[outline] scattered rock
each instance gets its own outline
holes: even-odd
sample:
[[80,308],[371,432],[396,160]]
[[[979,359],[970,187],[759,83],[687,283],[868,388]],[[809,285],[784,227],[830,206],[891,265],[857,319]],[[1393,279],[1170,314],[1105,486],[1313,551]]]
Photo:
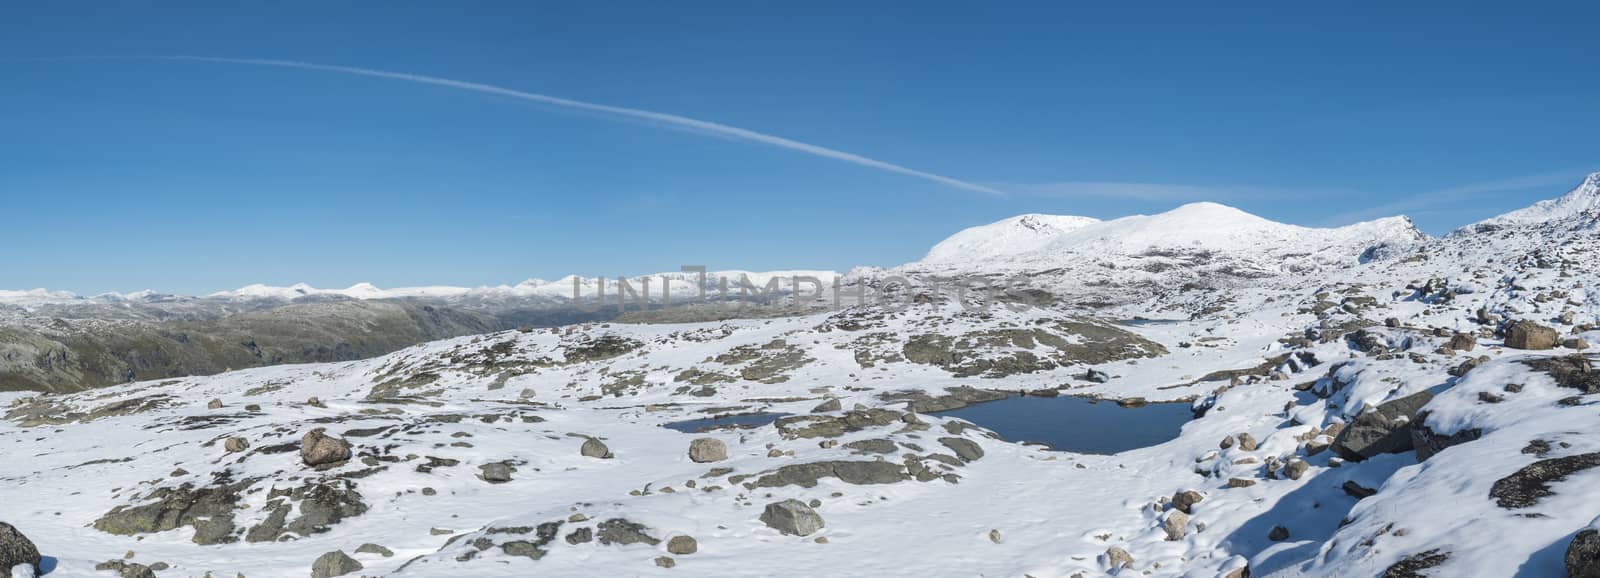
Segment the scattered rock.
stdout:
[[326,435],[324,427],[311,430],[302,437],[300,451],[302,460],[305,465],[314,467],[339,463],[348,460],[351,455],[351,445],[344,440]]
[[1267,537],[1269,541],[1277,542],[1287,540],[1290,536],[1289,530],[1283,526],[1274,526],[1269,532]]
[[240,437],[229,437],[224,444],[225,450],[230,453],[242,452],[248,449],[250,445],[247,439]]
[[691,441],[688,454],[691,460],[696,463],[708,463],[721,461],[727,459],[727,448],[725,443],[719,439],[713,438],[698,438]]
[[1243,488],[1252,486],[1256,484],[1254,480],[1243,478],[1230,478],[1227,483],[1227,487],[1232,488]]
[[599,523],[597,527],[598,541],[604,545],[619,544],[624,545],[642,543],[654,546],[660,543],[660,540],[646,533],[649,527],[621,518],[612,518]]
[[1174,510],[1168,513],[1162,524],[1162,528],[1166,535],[1166,541],[1178,541],[1183,539],[1186,534],[1186,527],[1189,521],[1189,516],[1183,512]]
[[1242,433],[1237,436],[1239,448],[1244,451],[1255,451],[1258,447],[1258,442],[1250,433]]
[[991,542],[998,544],[1002,542],[1003,536],[1001,532],[997,529],[991,529],[988,535]]
[[688,555],[696,553],[698,550],[697,540],[691,536],[683,535],[677,535],[668,540],[667,550],[674,555]]
[[1190,490],[1184,490],[1175,493],[1171,499],[1171,503],[1175,509],[1186,514],[1193,514],[1193,505],[1200,503],[1204,499],[1203,495],[1196,491]]
[[1559,340],[1559,334],[1555,329],[1527,320],[1521,320],[1511,325],[1506,332],[1505,346],[1513,348],[1528,350],[1542,350],[1554,348]]
[[355,552],[359,554],[376,554],[387,558],[394,556],[394,552],[386,547],[372,543],[367,543],[358,547]]
[[15,527],[8,523],[0,522],[0,572],[9,572],[12,567],[25,564],[32,567],[36,574],[39,570],[41,556],[35,545]]
[[665,556],[661,556],[654,559],[654,562],[656,566],[664,568],[671,568],[675,567],[675,561],[673,558]]
[[825,524],[822,518],[810,507],[801,501],[793,499],[789,499],[779,502],[771,503],[766,505],[760,520],[768,526],[788,535],[805,536],[813,533],[823,528]]
[[497,462],[493,463],[479,465],[480,471],[479,477],[484,481],[493,484],[497,484],[506,483],[512,481],[512,474],[514,470],[510,465],[503,462]]
[[1219,444],[1219,448],[1225,450],[1231,448],[1235,445],[1235,438],[1232,436],[1228,436],[1223,438]]
[[587,457],[601,459],[608,459],[613,457],[613,455],[607,446],[603,442],[596,438],[589,438],[581,445],[580,452],[582,456]]
[[1558,386],[1579,390],[1586,394],[1600,393],[1600,372],[1593,371],[1593,364],[1587,357],[1580,355],[1568,355],[1566,356],[1527,360],[1522,363],[1534,369],[1545,373],[1555,380]]
[[317,558],[313,564],[311,574],[312,578],[331,578],[351,574],[364,568],[362,564],[341,551],[332,551],[324,554]]
[[1450,340],[1448,344],[1449,348],[1455,351],[1474,351],[1477,341],[1475,335],[1464,333],[1456,333]]
[[1105,557],[1107,564],[1110,569],[1116,569],[1130,567],[1134,564],[1135,560],[1127,551],[1119,547],[1114,546],[1107,549]]
[[1310,464],[1304,460],[1292,459],[1284,466],[1283,471],[1285,476],[1292,480],[1298,480],[1309,470]]
[[1378,490],[1365,487],[1352,480],[1347,480],[1342,486],[1342,490],[1347,494],[1359,500],[1369,497],[1376,494]]
[[219,399],[214,398],[209,402],[207,406],[209,410],[216,410],[224,408],[223,402]]

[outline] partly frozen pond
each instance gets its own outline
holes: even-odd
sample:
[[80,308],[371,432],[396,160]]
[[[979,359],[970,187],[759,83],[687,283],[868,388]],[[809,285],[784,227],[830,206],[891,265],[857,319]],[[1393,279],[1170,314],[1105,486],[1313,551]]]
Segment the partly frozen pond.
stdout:
[[1189,403],[1153,403],[1138,407],[1122,407],[1115,402],[1068,396],[1052,397],[1013,396],[1001,400],[976,404],[936,414],[945,417],[957,417],[991,430],[1010,441],[1043,443],[1055,450],[1094,454],[1109,454],[1156,445],[1177,437],[1183,425],[1193,417]]
[[726,428],[752,428],[764,426],[791,414],[783,413],[752,413],[688,420],[663,424],[663,427],[687,433],[697,433]]

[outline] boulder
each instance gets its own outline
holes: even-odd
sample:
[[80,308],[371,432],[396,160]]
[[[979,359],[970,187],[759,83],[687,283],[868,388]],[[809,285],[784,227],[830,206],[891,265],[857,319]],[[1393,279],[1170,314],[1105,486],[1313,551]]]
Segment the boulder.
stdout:
[[698,438],[691,441],[688,453],[691,460],[696,463],[708,463],[721,461],[727,459],[727,448],[725,443],[719,439],[713,438]]
[[1107,566],[1112,569],[1118,569],[1132,566],[1135,560],[1127,551],[1119,547],[1113,547],[1108,548],[1105,556]]
[[1600,578],[1600,530],[1590,527],[1577,533],[1568,545],[1564,558],[1565,569],[1569,578]]
[[324,554],[317,558],[313,564],[311,574],[312,578],[330,578],[347,575],[363,569],[362,564],[341,551],[332,551]]
[[1506,332],[1505,346],[1513,348],[1528,350],[1541,350],[1554,348],[1559,341],[1559,335],[1555,329],[1527,320],[1522,320],[1513,324]]
[[813,413],[820,413],[837,412],[842,410],[842,405],[839,399],[835,398],[832,398],[814,407],[811,411]]
[[1432,398],[1432,394],[1425,391],[1391,401],[1363,412],[1338,434],[1331,447],[1340,457],[1352,461],[1362,461],[1380,454],[1408,452],[1413,449],[1411,424],[1419,412]]
[[691,536],[683,535],[673,536],[668,542],[667,546],[668,552],[677,555],[688,555],[696,553],[698,550],[697,540]]
[[[597,524],[597,531],[598,541],[603,545],[626,545],[640,543],[654,546],[660,543],[659,539],[652,536],[646,532],[649,528],[645,525],[622,518],[612,518]],[[569,536],[569,541],[573,538]]]
[[1186,514],[1193,514],[1192,508],[1194,504],[1200,503],[1205,498],[1199,492],[1191,490],[1184,490],[1175,493],[1171,499],[1171,502],[1174,508]]
[[1241,450],[1248,451],[1255,451],[1258,447],[1258,442],[1250,433],[1242,433],[1238,435],[1238,445]]
[[219,399],[214,398],[209,402],[207,407],[211,410],[215,410],[222,409],[224,406],[223,402]]
[[1310,466],[1308,462],[1298,459],[1291,459],[1283,469],[1284,475],[1292,480],[1298,480],[1308,471]]
[[580,452],[582,456],[600,459],[608,459],[613,457],[613,455],[607,446],[601,440],[594,438],[589,438],[581,445]]
[[512,481],[513,468],[508,464],[500,462],[479,465],[480,473],[479,477],[486,482],[493,484],[497,484],[506,483]]
[[810,506],[796,499],[788,499],[780,502],[775,502],[766,505],[760,520],[768,526],[788,535],[805,536],[813,533],[823,528],[825,524],[823,520]]
[[1166,541],[1178,541],[1183,539],[1186,534],[1186,528],[1189,521],[1189,516],[1183,512],[1174,510],[1168,513],[1162,524],[1162,528],[1166,535]]
[[1576,350],[1587,350],[1590,346],[1582,337],[1576,337],[1572,338],[1568,338],[1561,343],[1564,348]]
[[35,545],[24,535],[9,523],[0,522],[0,572],[8,572],[12,568],[19,565],[29,565],[37,574],[41,556]]
[[230,437],[225,442],[224,447],[227,452],[232,453],[242,452],[248,449],[250,444],[247,439],[240,437]]
[[325,428],[315,428],[302,437],[300,452],[303,463],[308,466],[319,466],[338,463],[348,460],[351,456],[351,445],[345,440],[326,435]]
[[1458,351],[1470,351],[1474,350],[1477,342],[1476,337],[1470,334],[1464,333],[1455,333],[1447,345],[1451,350]]
[[1283,526],[1274,526],[1269,532],[1267,537],[1269,541],[1278,542],[1286,540],[1290,537],[1289,530]]

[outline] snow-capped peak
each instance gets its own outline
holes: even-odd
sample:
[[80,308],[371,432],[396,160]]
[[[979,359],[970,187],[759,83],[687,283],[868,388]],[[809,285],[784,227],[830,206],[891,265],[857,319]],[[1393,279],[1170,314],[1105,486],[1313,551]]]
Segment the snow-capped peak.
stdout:
[[933,247],[922,262],[950,262],[1022,254],[1038,250],[1059,236],[1101,222],[1091,217],[1034,214],[1024,214],[989,224],[969,228],[956,233]]
[[1478,225],[1515,226],[1567,220],[1576,217],[1586,217],[1592,219],[1600,214],[1600,171],[1588,175],[1578,186],[1561,197],[1537,202],[1530,206],[1503,214],[1480,222],[1467,229],[1472,229]]

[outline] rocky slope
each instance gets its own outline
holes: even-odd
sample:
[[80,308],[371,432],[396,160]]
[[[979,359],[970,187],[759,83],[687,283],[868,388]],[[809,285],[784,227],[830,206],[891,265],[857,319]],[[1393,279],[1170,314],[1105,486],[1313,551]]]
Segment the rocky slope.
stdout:
[[[2,517],[31,540],[56,576],[153,570],[156,575],[334,576],[716,575],[1257,576],[1592,576],[1600,562],[1595,483],[1600,481],[1600,377],[1587,344],[1600,337],[1600,301],[1592,293],[1600,252],[1594,177],[1532,218],[1497,218],[1436,239],[1416,237],[1400,220],[1326,232],[1250,224],[1285,235],[1261,257],[1235,245],[1226,230],[1179,233],[1179,245],[1147,252],[1146,226],[1080,238],[1093,224],[1060,220],[1051,236],[1087,240],[1077,252],[1029,238],[1040,259],[976,273],[1025,276],[1038,297],[974,309],[930,292],[927,278],[914,280],[905,306],[872,305],[795,316],[667,324],[594,323],[439,340],[368,360],[270,367],[51,395],[1,394],[0,445],[16,458],[0,463]],[[1172,441],[1108,456],[1073,453],[1001,439],[984,427],[937,412],[1018,392],[1117,399],[1126,404],[1188,402],[1196,415]],[[744,427],[685,434],[664,425],[722,415],[768,414]],[[930,276],[963,269],[918,262],[894,273]],[[1159,323],[1117,322],[1137,314],[1167,319]]]

